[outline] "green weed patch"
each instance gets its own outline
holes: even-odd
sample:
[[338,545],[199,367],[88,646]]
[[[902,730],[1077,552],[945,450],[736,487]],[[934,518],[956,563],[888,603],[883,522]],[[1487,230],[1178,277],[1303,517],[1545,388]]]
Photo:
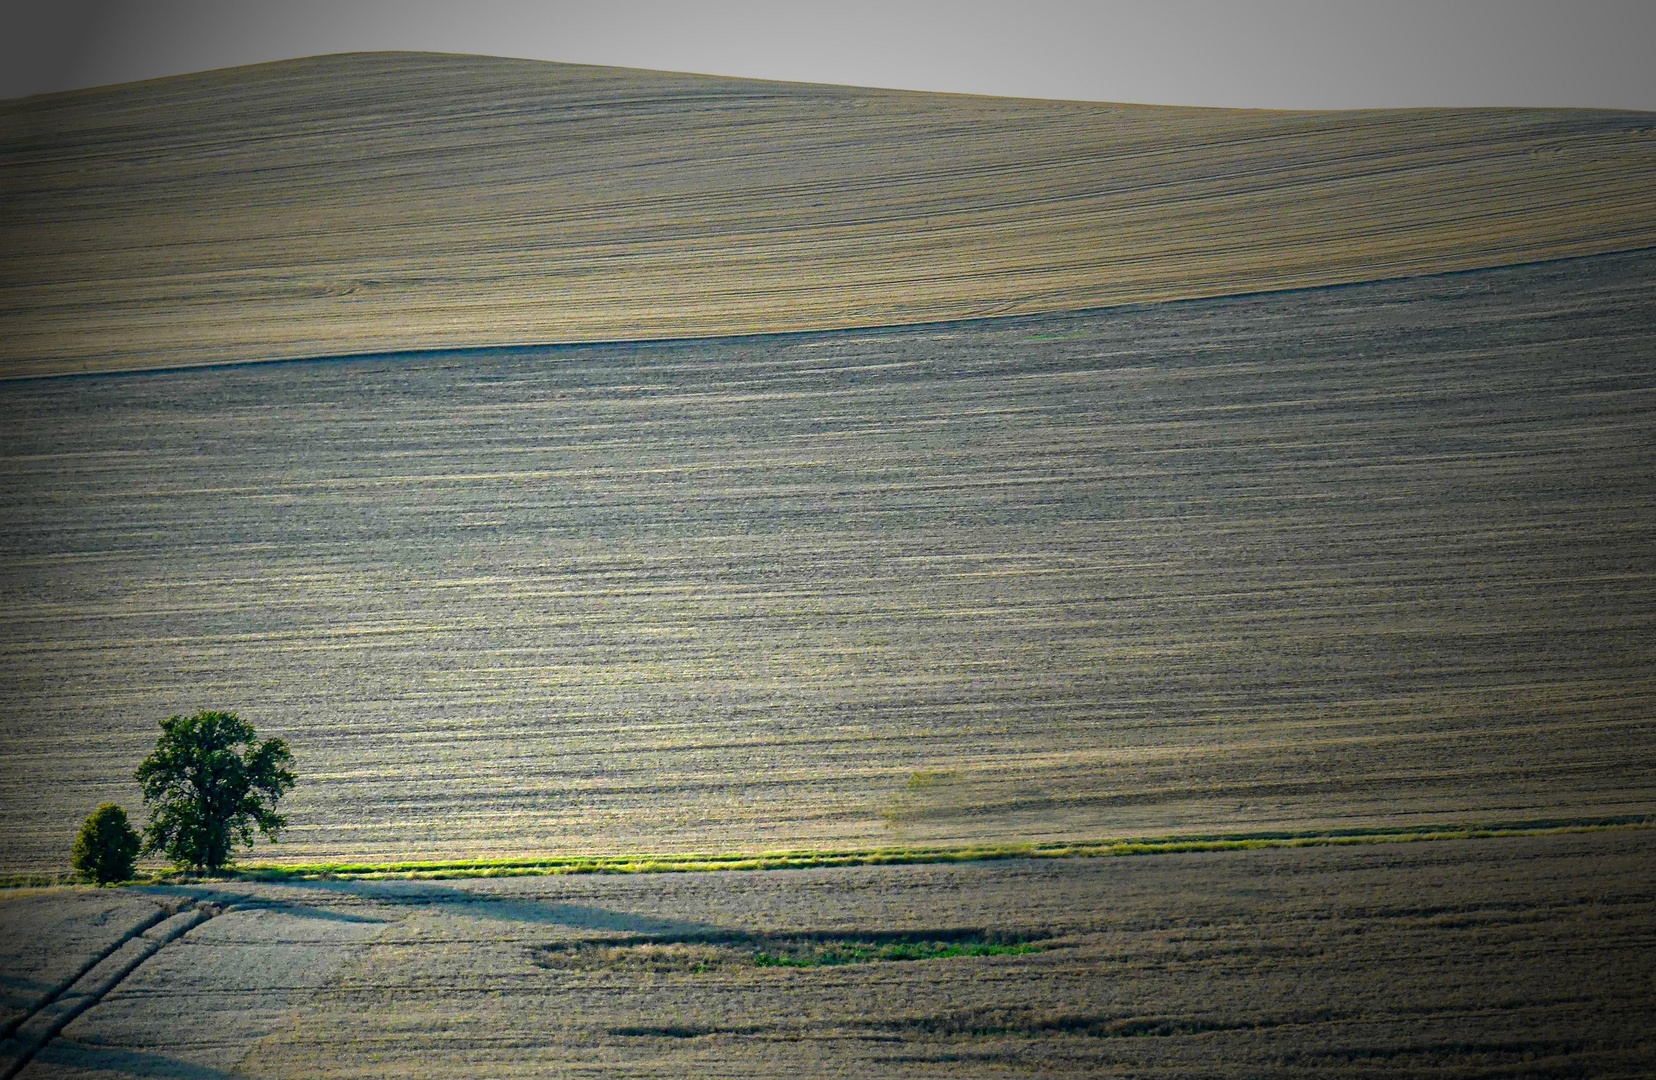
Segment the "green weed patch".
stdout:
[[926,961],[968,957],[1026,955],[1057,946],[1047,933],[935,927],[921,930],[871,930],[848,934],[831,932],[780,933],[717,932],[682,935],[621,935],[552,942],[530,948],[531,961],[540,967],[564,970],[645,970],[666,973],[697,974],[743,967],[809,969],[887,962]]
[[753,957],[754,966],[785,968],[813,968],[890,961],[914,961],[976,956],[1020,955],[1042,951],[1043,946],[1034,943],[1004,944],[972,942],[918,941],[876,945],[844,945],[801,954],[758,952]]

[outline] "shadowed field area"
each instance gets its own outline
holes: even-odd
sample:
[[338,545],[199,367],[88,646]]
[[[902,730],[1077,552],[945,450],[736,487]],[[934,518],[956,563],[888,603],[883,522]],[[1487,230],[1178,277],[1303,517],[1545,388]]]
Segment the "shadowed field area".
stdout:
[[0,864],[11,871],[62,868],[78,821],[102,800],[139,803],[130,778],[165,715],[206,707],[233,709],[294,746],[299,776],[288,842],[260,854],[305,861],[1091,839],[1114,836],[1647,814],[1656,809],[1656,540],[1656,254],[1633,254],[1383,284],[904,330],[428,355],[11,383],[0,386]]
[[1656,246],[1656,119],[1646,113],[1575,110],[1420,110],[1296,113],[998,99],[754,81],[475,57],[388,53],[323,57],[0,102],[0,377],[464,346],[653,339],[917,323],[1360,281]]
[[[26,1080],[163,1075],[174,1077],[871,1076],[1131,1075],[1150,1077],[1648,1076],[1656,1002],[1656,831],[1639,829],[1575,835],[1273,851],[795,871],[428,882],[237,883],[126,891],[130,904],[195,904],[207,917],[150,957],[44,1047],[20,1075]],[[55,919],[86,893],[0,894],[0,940],[53,936]],[[68,922],[67,945],[89,945]]]

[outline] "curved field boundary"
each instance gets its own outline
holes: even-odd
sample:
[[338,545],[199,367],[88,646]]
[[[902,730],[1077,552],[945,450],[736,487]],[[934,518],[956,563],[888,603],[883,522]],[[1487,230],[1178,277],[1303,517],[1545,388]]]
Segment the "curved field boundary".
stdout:
[[469,56],[382,53],[319,57],[0,102],[0,378],[469,347],[669,339],[914,324],[1348,283],[1637,249],[1656,243],[1656,114],[1589,110],[1445,109],[1285,112],[1022,100],[757,81]]
[[0,1044],[0,1080],[9,1080],[20,1072],[37,1053],[77,1017],[95,1005],[159,950],[217,913],[202,907],[187,906],[173,914],[162,910],[92,960],[76,977],[61,987],[34,1011],[22,1019]]
[[242,866],[231,872],[234,877],[247,880],[419,878],[423,879],[574,874],[628,874],[706,871],[748,871],[821,867],[982,861],[1015,858],[1086,858],[1362,844],[1475,839],[1656,827],[1656,816],[1630,815],[1613,817],[1345,829],[1297,832],[1270,832],[1130,838],[1059,843],[877,848],[841,850],[795,850],[748,853],[565,856],[540,859]]
[[[103,949],[94,952],[76,972],[39,996],[34,1007],[0,1026],[0,1047],[5,1047],[16,1030],[49,1004],[61,996],[96,967],[129,942],[168,918],[173,913],[165,908],[157,908],[151,915],[141,920]],[[4,1050],[0,1048],[0,1061],[5,1060]],[[53,880],[50,884],[60,883]]]

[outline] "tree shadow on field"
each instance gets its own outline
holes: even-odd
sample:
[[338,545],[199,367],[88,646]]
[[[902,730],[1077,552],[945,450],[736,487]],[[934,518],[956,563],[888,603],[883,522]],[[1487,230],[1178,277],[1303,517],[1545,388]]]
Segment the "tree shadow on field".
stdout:
[[[144,890],[229,909],[268,909],[303,917],[349,922],[382,923],[397,921],[409,909],[431,909],[471,918],[645,936],[691,939],[729,937],[731,930],[716,925],[647,916],[583,905],[503,897],[431,881],[392,881],[324,880],[273,883],[245,889],[207,884],[153,887]],[[369,906],[363,914],[343,909],[360,905]]]
[[56,1070],[66,1070],[105,1077],[164,1078],[171,1080],[234,1080],[239,1074],[189,1062],[162,1054],[114,1047],[88,1045],[60,1038],[47,1045],[30,1063]]
[[396,920],[388,917],[377,917],[301,901],[247,894],[239,891],[198,884],[183,886],[143,886],[134,890],[156,898],[183,899],[193,904],[222,912],[232,911],[267,910],[305,918],[341,923],[383,924]]

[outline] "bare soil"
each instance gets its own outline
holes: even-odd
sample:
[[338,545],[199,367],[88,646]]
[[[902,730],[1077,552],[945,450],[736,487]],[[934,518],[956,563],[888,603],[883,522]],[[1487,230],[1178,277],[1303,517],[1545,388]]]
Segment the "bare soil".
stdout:
[[309,861],[982,842],[1651,814],[1656,802],[1656,256],[1642,254],[1304,293],[879,332],[284,365],[6,384],[0,401],[0,869],[64,869],[78,822],[105,800],[142,815],[132,774],[168,714],[228,708],[293,745],[298,776],[287,839],[257,856]]
[[906,324],[1343,283],[1642,248],[1656,244],[1656,121],[1646,112],[1462,109],[1302,113],[1003,99],[755,81],[469,56],[381,53],[313,58],[0,103],[0,376],[215,364],[423,348],[672,338]]
[[[1135,1075],[1160,1077],[1647,1076],[1656,1058],[1656,829],[1538,837],[1164,856],[766,872],[289,885],[225,884],[152,891],[158,899],[206,901],[226,909],[158,953],[39,1055],[22,1076],[483,1077],[562,1075],[881,1076]],[[1039,951],[793,968],[753,963],[755,943],[971,939],[975,935],[1041,942]],[[0,905],[7,920],[26,905]]]

